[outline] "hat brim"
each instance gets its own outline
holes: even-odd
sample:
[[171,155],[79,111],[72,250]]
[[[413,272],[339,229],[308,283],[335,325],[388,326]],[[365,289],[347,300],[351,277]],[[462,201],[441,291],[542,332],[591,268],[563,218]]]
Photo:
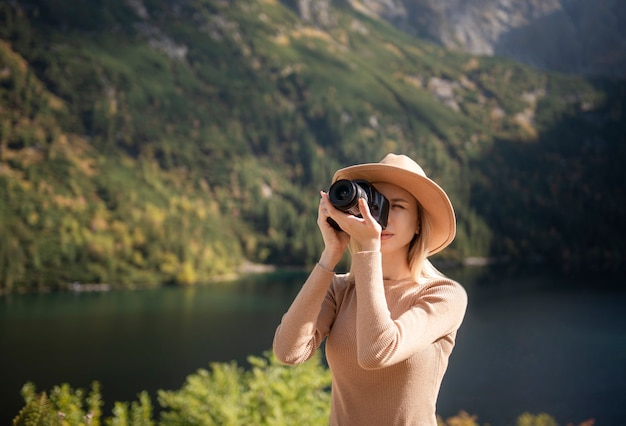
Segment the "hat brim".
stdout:
[[409,192],[418,201],[430,218],[431,226],[431,232],[429,246],[429,256],[442,250],[452,242],[456,234],[456,223],[455,214],[451,203],[445,191],[431,179],[400,167],[378,163],[367,163],[348,167],[338,170],[333,177],[333,182],[342,179],[354,180],[359,179],[367,180],[375,186],[377,182],[393,184]]

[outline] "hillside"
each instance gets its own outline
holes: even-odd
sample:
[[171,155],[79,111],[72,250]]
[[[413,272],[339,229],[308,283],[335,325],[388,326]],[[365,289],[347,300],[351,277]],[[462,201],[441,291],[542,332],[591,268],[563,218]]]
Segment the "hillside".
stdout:
[[[315,224],[318,195],[338,167],[364,161],[378,161],[386,152],[403,152],[415,158],[448,191],[457,210],[459,229],[456,243],[439,257],[458,261],[468,256],[508,256],[522,261],[534,257],[575,266],[588,255],[597,267],[612,267],[623,258],[625,243],[613,239],[623,231],[624,89],[624,81],[594,80],[541,72],[510,61],[454,53],[403,33],[381,20],[341,2],[313,11],[325,20],[304,21],[289,2],[265,1],[253,2],[134,0],[89,4],[75,0],[41,0],[0,3],[0,290],[5,291],[58,288],[70,282],[103,282],[128,286],[168,283],[195,284],[235,271],[244,260],[283,265],[308,265],[315,261],[321,244]],[[585,213],[592,211],[603,220],[591,220]]]

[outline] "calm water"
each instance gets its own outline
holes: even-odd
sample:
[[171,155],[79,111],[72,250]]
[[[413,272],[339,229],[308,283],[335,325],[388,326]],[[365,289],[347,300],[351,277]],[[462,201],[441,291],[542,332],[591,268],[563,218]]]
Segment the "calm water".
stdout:
[[[156,407],[156,389],[178,390],[188,375],[214,362],[236,360],[242,365],[249,354],[259,355],[270,348],[274,329],[299,288],[304,276],[297,273],[277,275],[252,277],[239,282],[198,288],[165,288],[150,290],[97,293],[26,295],[0,298],[0,425],[9,424],[23,404],[18,391],[26,381],[33,381],[41,391],[66,381],[74,387],[88,388],[93,380],[101,382],[107,417],[113,401],[133,401],[141,390],[149,390]],[[479,416],[477,421],[495,426],[513,424],[517,416],[525,411],[550,413],[561,424],[595,418],[597,426],[625,424],[624,396],[626,392],[626,291],[591,289],[609,280],[572,281],[538,272],[508,274],[485,269],[447,271],[466,286],[470,297],[470,305],[441,391],[438,410],[445,418],[464,410]]]

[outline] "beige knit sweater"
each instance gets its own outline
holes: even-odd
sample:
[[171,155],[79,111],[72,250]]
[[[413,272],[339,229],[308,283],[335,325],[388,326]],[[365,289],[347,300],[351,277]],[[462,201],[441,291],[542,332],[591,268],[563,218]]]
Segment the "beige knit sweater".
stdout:
[[330,425],[380,426],[393,425],[436,425],[435,413],[437,396],[455,340],[456,332],[462,322],[467,304],[466,292],[458,283],[447,278],[420,285],[414,282],[383,280],[380,252],[361,252],[353,256],[355,275],[353,282],[347,275],[336,275],[316,265],[276,330],[273,346],[274,351],[279,360],[290,365],[301,363],[310,358],[326,337],[326,356],[333,376]]

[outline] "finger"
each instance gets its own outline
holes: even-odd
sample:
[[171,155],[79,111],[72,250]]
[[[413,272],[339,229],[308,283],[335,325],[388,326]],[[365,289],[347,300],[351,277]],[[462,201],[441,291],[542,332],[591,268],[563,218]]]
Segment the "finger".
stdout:
[[362,217],[367,220],[370,221],[375,221],[375,220],[372,215],[366,200],[362,198],[358,199],[359,205],[359,209]]
[[321,191],[320,192],[320,197],[321,195],[320,201],[320,205],[321,205],[327,208],[329,204],[329,201],[328,196],[325,192]]
[[318,226],[321,228],[331,230],[333,235],[341,231],[341,228],[337,229],[339,226],[336,221],[332,218],[333,214],[336,210],[328,198],[328,194],[324,191],[320,191],[320,203],[318,217]]

